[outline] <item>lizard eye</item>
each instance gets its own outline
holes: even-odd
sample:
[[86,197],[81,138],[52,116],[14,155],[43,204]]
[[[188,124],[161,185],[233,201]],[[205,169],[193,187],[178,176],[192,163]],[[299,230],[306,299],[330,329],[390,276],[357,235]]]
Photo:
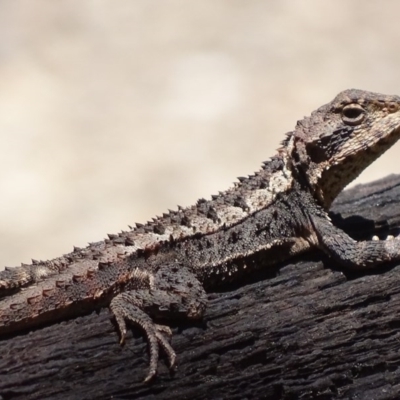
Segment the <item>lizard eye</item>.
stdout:
[[357,125],[361,123],[364,119],[365,115],[365,111],[364,110],[360,105],[355,104],[352,104],[345,106],[342,111],[342,116],[343,122],[349,125]]

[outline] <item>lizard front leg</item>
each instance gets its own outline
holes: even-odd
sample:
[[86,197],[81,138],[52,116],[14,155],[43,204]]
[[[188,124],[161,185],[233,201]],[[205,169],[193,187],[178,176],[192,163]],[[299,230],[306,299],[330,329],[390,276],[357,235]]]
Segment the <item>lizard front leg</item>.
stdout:
[[312,216],[311,220],[315,230],[318,240],[319,247],[342,265],[355,269],[372,268],[382,263],[391,261],[400,260],[400,237],[384,240],[380,240],[358,241],[354,240],[344,232],[332,224],[327,216]]
[[184,317],[191,319],[198,319],[202,317],[206,307],[207,297],[201,284],[196,277],[188,268],[174,265],[167,265],[159,269],[151,280],[149,289],[133,290],[119,294],[111,301],[110,308],[115,317],[121,336],[121,343],[123,343],[126,333],[126,320],[140,327],[144,332],[149,343],[150,363],[149,370],[145,382],[151,381],[157,372],[159,353],[159,345],[164,350],[168,357],[171,371],[175,368],[176,354],[163,334],[171,335],[171,330],[166,326],[155,324],[151,317],[174,318]]

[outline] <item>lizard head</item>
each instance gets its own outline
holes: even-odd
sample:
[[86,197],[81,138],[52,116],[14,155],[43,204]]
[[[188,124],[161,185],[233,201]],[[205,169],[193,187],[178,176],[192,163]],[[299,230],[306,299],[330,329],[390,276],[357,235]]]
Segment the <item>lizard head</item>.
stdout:
[[400,138],[400,97],[384,95],[352,89],[342,92],[331,102],[314,111],[311,116],[298,122],[295,131],[288,139],[288,143],[292,143],[289,149],[294,165],[305,178],[314,194],[327,210],[336,196],[370,164],[382,154]]

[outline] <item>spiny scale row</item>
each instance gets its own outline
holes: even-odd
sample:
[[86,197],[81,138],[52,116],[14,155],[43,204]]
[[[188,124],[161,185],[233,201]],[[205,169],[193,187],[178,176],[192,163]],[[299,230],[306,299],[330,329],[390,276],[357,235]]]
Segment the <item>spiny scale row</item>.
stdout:
[[[144,224],[136,223],[134,227],[129,227],[131,231],[123,231],[117,234],[108,234],[108,238],[102,242],[90,243],[88,247],[84,248],[74,247],[72,252],[61,257],[48,261],[44,261],[32,260],[32,266],[44,266],[54,271],[61,272],[67,268],[71,263],[84,259],[89,259],[102,261],[106,250],[113,246],[135,246],[135,235],[149,233],[161,235],[165,233],[167,227],[176,226],[192,227],[192,218],[201,216],[211,220],[215,223],[220,223],[217,210],[224,206],[231,206],[241,208],[244,212],[248,211],[246,199],[248,195],[252,190],[263,189],[267,187],[270,175],[275,172],[282,169],[284,165],[283,155],[279,154],[263,163],[262,169],[254,174],[247,177],[239,177],[237,182],[233,188],[215,195],[211,195],[211,200],[199,199],[194,206],[187,208],[179,206],[176,211],[172,210]],[[21,264],[21,267],[26,268],[30,266],[26,264]],[[291,137],[289,133],[287,140]],[[195,226],[192,228],[200,228]]]
[[203,198],[198,200],[195,206],[185,208],[178,206],[178,210],[171,210],[167,213],[163,213],[162,217],[153,218],[153,220],[149,221],[145,224],[140,223],[136,223],[134,228],[130,227],[130,232],[123,231],[117,234],[108,234],[109,241],[114,245],[122,245],[129,246],[135,244],[132,235],[137,233],[141,234],[150,233],[160,234],[161,235],[165,233],[166,227],[173,225],[181,225],[191,227],[191,216],[198,215],[204,216],[218,223],[217,211],[215,206],[222,205],[227,205],[241,208],[243,211],[247,211],[246,195],[249,191],[259,189],[266,189],[269,179],[269,174],[263,173],[266,169],[271,173],[283,168],[283,158],[276,156],[264,162],[261,171],[247,177],[238,177],[239,183],[235,183],[235,188],[212,196],[210,201]]
[[[246,196],[250,191],[258,189],[265,189],[268,184],[269,178],[272,173],[282,169],[284,164],[281,156],[276,156],[264,162],[261,170],[254,174],[247,177],[238,177],[239,182],[235,184],[235,188],[211,196],[211,200],[199,199],[195,206],[187,208],[179,206],[177,210],[171,210],[167,213],[163,213],[162,216],[157,217],[145,224],[139,223],[135,223],[135,227],[129,226],[130,232],[124,231],[117,234],[108,234],[108,239],[104,240],[107,246],[113,245],[134,246],[135,242],[134,238],[136,234],[142,234],[151,233],[161,235],[165,233],[166,227],[179,225],[187,227],[192,227],[191,219],[195,216],[202,216],[212,220],[213,222],[218,223],[218,217],[217,208],[224,205],[238,207],[244,211],[248,211]],[[76,249],[82,251],[85,249]]]

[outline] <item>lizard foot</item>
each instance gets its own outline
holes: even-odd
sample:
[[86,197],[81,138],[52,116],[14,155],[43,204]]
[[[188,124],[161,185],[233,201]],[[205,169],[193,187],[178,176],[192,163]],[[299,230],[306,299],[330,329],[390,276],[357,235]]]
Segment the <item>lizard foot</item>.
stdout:
[[144,382],[147,383],[153,380],[157,373],[157,369],[159,356],[159,345],[164,351],[168,358],[170,371],[173,373],[176,367],[176,354],[172,347],[164,335],[165,334],[171,337],[172,333],[169,327],[162,325],[155,324],[147,314],[132,302],[130,296],[126,294],[122,294],[115,297],[110,304],[110,308],[114,315],[121,335],[120,343],[123,344],[125,340],[127,330],[125,321],[129,321],[139,326],[144,332],[148,341],[150,357],[149,370]]

